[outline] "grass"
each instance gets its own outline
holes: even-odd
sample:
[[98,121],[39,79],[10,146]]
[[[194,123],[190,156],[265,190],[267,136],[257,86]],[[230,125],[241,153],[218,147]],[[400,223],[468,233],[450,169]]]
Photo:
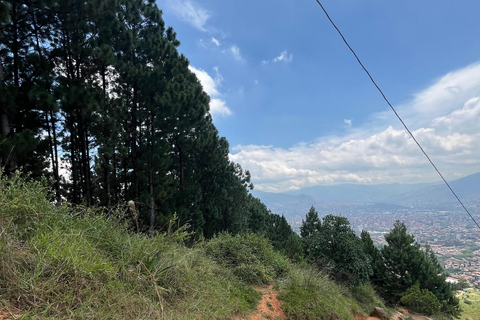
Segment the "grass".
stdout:
[[460,315],[459,319],[464,320],[475,320],[480,319],[480,290],[474,288],[470,288],[465,292],[461,292],[458,297],[460,301],[460,307],[462,311],[461,315]]
[[206,255],[203,247],[199,245],[189,248],[182,244],[187,235],[183,230],[154,237],[149,237],[129,232],[123,223],[119,210],[108,218],[97,211],[85,208],[55,207],[47,201],[47,191],[39,182],[26,182],[18,176],[10,180],[2,179],[0,190],[0,308],[22,310],[24,318],[115,319],[231,319],[236,315],[245,315],[255,309],[260,297],[258,292],[242,281],[229,270],[220,265]]
[[369,283],[358,286],[352,286],[350,289],[351,294],[361,309],[365,314],[369,314],[373,311],[375,307],[381,307],[386,309],[384,303],[377,295],[373,287],[370,283]]
[[255,311],[262,294],[251,286],[274,283],[289,319],[336,319],[353,320],[353,313],[366,314],[381,303],[370,286],[350,290],[336,284],[321,272],[305,265],[294,264],[275,250],[265,238],[255,234],[233,235],[224,233],[209,241],[202,241],[188,247],[183,244],[190,236],[182,229],[150,237],[132,232],[120,208],[106,213],[99,209],[53,205],[48,201],[50,195],[42,182],[26,181],[19,174],[9,179],[2,177],[0,181],[0,310],[20,310],[23,319],[228,319],[244,317]]
[[289,277],[279,282],[278,286],[281,291],[278,297],[283,301],[283,308],[289,319],[319,319],[326,320],[335,319],[354,320],[353,313],[365,314],[346,288],[340,286],[328,278],[328,276],[310,266],[302,267],[298,266],[291,271]]

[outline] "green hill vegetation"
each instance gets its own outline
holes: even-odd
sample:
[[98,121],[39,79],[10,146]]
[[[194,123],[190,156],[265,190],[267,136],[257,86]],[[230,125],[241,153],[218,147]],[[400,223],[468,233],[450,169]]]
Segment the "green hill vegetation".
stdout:
[[470,288],[465,290],[467,292],[459,291],[458,295],[460,302],[460,306],[462,310],[462,314],[460,315],[459,319],[464,320],[474,320],[480,318],[480,290],[477,288]]
[[261,295],[251,286],[273,283],[280,292],[286,314],[293,319],[328,319],[332,314],[344,319],[353,319],[353,313],[367,314],[376,306],[382,306],[370,285],[364,285],[350,290],[331,281],[324,272],[305,264],[296,264],[274,249],[270,241],[261,235],[249,233],[234,235],[223,232],[209,241],[201,240],[193,242],[185,227],[175,228],[172,222],[166,232],[151,236],[135,233],[123,208],[105,212],[100,209],[65,205],[55,206],[48,201],[49,189],[39,181],[26,181],[18,176],[9,179],[2,177],[0,188],[0,308],[19,311],[25,319],[39,319],[232,319],[236,316],[243,317],[254,311]]

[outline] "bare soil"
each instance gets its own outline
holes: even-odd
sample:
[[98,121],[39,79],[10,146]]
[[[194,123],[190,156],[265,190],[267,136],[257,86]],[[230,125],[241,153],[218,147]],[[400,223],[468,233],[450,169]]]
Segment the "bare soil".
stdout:
[[262,298],[259,304],[255,313],[251,315],[246,318],[240,318],[236,317],[236,320],[263,320],[267,319],[278,320],[283,320],[288,318],[282,308],[281,303],[277,296],[278,292],[273,289],[273,285],[270,285],[266,287],[256,287],[255,289],[262,293]]

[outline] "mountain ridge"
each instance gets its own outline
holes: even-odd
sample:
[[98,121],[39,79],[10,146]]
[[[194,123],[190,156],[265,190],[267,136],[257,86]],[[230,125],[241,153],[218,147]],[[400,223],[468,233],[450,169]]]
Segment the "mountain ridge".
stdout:
[[[354,210],[363,210],[367,212],[374,212],[401,209],[406,209],[416,206],[428,206],[436,208],[451,208],[458,207],[458,203],[442,180],[431,183],[407,184],[384,184],[370,185],[344,184],[329,186],[318,186],[280,193],[275,193],[253,190],[252,194],[260,199],[273,213],[282,214],[288,219],[297,219],[303,217],[312,205],[322,211],[327,211],[334,214],[340,214]],[[473,174],[448,182],[461,200],[469,201],[480,198],[480,171]]]

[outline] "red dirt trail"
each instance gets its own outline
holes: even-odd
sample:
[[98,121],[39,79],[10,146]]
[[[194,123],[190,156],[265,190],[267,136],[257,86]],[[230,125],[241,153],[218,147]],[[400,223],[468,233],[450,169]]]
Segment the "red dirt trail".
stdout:
[[269,285],[268,287],[256,287],[255,289],[262,293],[262,299],[257,307],[257,311],[251,315],[246,318],[242,318],[236,317],[235,320],[263,320],[267,319],[278,320],[283,320],[287,319],[287,317],[281,306],[281,301],[277,298],[278,292],[273,289],[273,285]]

